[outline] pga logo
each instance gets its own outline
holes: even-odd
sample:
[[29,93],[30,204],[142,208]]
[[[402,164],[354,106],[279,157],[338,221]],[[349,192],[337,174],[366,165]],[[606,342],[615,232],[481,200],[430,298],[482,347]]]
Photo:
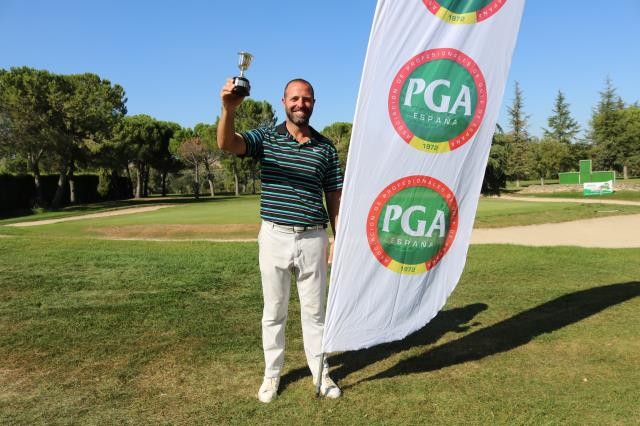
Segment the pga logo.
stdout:
[[482,123],[487,104],[487,89],[483,74],[478,66],[469,56],[458,50],[450,48],[439,48],[425,51],[413,57],[400,68],[391,85],[388,98],[388,111],[391,122],[398,135],[410,145],[425,152],[436,153],[448,152],[457,149],[472,139]]
[[[416,237],[425,237],[432,238],[434,231],[438,231],[438,238],[444,238],[446,231],[445,215],[443,210],[435,210],[435,217],[428,218],[427,214],[427,207],[422,205],[414,205],[409,207],[403,211],[403,206],[399,205],[387,205],[385,209],[382,232],[390,232],[390,223],[400,219],[400,225],[402,230],[405,235]],[[419,219],[419,216],[429,220],[430,224],[429,229],[426,231],[427,220]],[[412,222],[416,224],[415,230],[411,226]],[[417,213],[414,217],[414,213]]]
[[446,253],[454,242],[458,225],[458,206],[454,194],[444,183],[430,176],[415,175],[402,178],[390,184],[380,193],[371,206],[367,218],[366,229],[369,246],[375,258],[385,267],[399,274],[421,274],[433,269]]
[[[443,94],[447,92],[451,87],[451,81],[443,79],[434,80],[427,85],[427,81],[421,78],[410,78],[408,84],[403,105],[413,107],[413,96],[423,94],[424,103],[432,112],[447,112],[455,116],[459,108],[463,108],[463,116],[471,116],[471,100],[470,87],[464,84],[460,88],[453,106],[449,109],[451,96]],[[438,100],[435,99],[436,90],[442,87],[445,89],[438,91],[441,93]]]

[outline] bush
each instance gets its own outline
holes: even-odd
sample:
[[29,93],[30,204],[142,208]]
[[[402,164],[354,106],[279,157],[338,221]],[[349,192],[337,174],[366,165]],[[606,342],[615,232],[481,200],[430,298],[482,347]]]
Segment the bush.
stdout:
[[[114,176],[105,184],[102,177],[94,174],[74,175],[77,203],[91,203],[106,199],[111,200],[133,198],[133,188],[129,179],[125,177]],[[0,211],[7,211],[31,209],[35,206],[36,194],[34,179],[32,175],[20,175],[0,174]],[[59,175],[41,175],[40,180],[43,201],[44,205],[50,205],[53,199],[58,186]],[[64,190],[62,204],[69,204],[70,200],[69,188],[67,184]]]
[[121,177],[114,171],[105,171],[100,174],[97,190],[101,200],[118,200],[132,198],[133,196],[133,185],[128,177]]
[[33,177],[29,175],[18,175],[0,174],[0,211],[8,211],[13,210],[28,209],[32,207],[35,197],[35,187]]
[[74,177],[76,193],[76,203],[88,203],[100,201],[101,198],[98,192],[99,177],[97,175],[89,174],[84,174],[80,175],[75,175]]

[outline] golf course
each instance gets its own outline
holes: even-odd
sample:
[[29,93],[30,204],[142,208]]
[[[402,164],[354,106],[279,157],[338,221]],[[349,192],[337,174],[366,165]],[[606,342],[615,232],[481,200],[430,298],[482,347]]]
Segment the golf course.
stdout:
[[[556,226],[555,235],[576,221],[593,242],[589,247],[574,245],[570,233],[556,245],[504,241],[488,244],[474,238],[462,277],[443,310],[425,327],[402,340],[359,351],[330,354],[331,374],[345,392],[340,400],[316,399],[302,348],[298,299],[292,294],[288,323],[286,361],[278,398],[271,404],[260,404],[255,397],[263,372],[260,326],[262,303],[256,240],[259,227],[258,196],[201,198],[169,197],[104,203],[0,220],[0,424],[590,424],[638,424],[640,380],[640,239],[621,248],[599,243],[598,233],[589,223],[623,224],[622,235],[640,228],[640,196],[616,193],[607,203],[588,203],[579,198],[566,201],[483,198],[479,203],[474,233],[516,229],[541,235],[543,225]],[[615,199],[636,201],[618,205]]]

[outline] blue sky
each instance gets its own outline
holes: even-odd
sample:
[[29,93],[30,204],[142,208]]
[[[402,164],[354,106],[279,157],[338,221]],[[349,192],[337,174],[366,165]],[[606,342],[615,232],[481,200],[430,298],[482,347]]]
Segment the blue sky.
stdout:
[[[27,66],[63,73],[92,72],[123,86],[127,93],[129,115],[146,114],[190,127],[199,122],[214,122],[220,108],[218,92],[226,77],[237,74],[237,50],[248,50],[256,57],[247,75],[252,85],[252,98],[272,102],[280,119],[284,116],[280,103],[283,84],[292,77],[304,77],[315,85],[317,102],[312,123],[318,130],[335,121],[352,121],[364,58],[376,0],[325,0],[320,2],[247,0],[240,2],[204,1],[44,0],[0,0],[0,68]],[[529,132],[539,136],[549,117],[558,89],[563,91],[575,118],[585,127],[609,75],[623,100],[630,103],[640,100],[640,86],[636,76],[640,74],[640,28],[636,21],[640,13],[640,0],[611,0],[607,2],[576,0],[528,0],[506,90],[499,122],[507,126],[505,110],[513,98],[514,81],[518,80],[524,93],[525,110],[530,116]]]

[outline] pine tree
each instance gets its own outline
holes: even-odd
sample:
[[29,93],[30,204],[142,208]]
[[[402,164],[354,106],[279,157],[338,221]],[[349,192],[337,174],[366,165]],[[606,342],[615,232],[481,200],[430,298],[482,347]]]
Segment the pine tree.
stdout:
[[549,130],[543,128],[545,138],[546,137],[568,145],[574,143],[577,135],[580,130],[580,127],[577,121],[573,119],[569,110],[569,105],[566,101],[563,93],[559,89],[556,99],[554,107],[552,111],[554,113],[548,119]]
[[524,106],[523,93],[518,82],[516,80],[514,98],[512,105],[508,107],[509,121],[514,142],[518,143],[522,142],[526,142],[529,140],[528,127],[528,120],[530,116],[524,113],[523,104]]
[[529,115],[524,113],[524,108],[523,93],[518,83],[516,81],[514,99],[512,105],[508,107],[509,123],[511,130],[507,136],[508,140],[511,142],[507,150],[507,173],[510,178],[516,180],[516,186],[520,187],[520,179],[525,178],[530,170],[529,157],[529,145],[530,137],[528,133],[528,121]]
[[606,169],[616,169],[624,172],[619,160],[620,155],[619,150],[617,145],[617,141],[624,130],[621,125],[621,112],[624,108],[624,103],[621,98],[617,94],[611,79],[608,76],[605,82],[605,88],[600,94],[600,100],[593,111],[590,123],[590,127],[589,138],[594,146],[593,154],[595,159],[596,167]]
[[606,78],[604,91],[600,92],[600,100],[593,112],[590,123],[591,127],[590,138],[595,145],[600,145],[605,144],[613,139],[619,134],[618,117],[618,112],[624,108],[624,103],[618,95],[610,77]]

